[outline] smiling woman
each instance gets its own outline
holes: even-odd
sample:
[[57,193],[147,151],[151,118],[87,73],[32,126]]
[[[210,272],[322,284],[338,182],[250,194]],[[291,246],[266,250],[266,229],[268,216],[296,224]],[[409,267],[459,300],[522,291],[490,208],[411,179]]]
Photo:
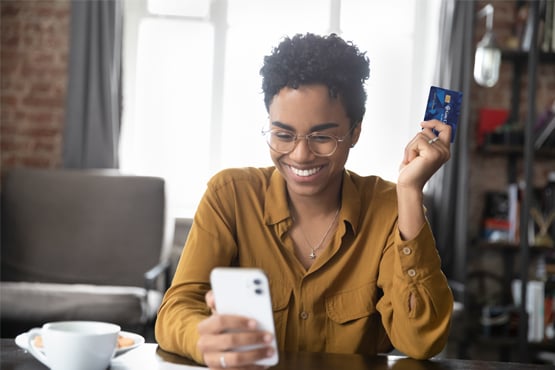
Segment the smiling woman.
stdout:
[[[367,95],[364,86],[369,74],[368,58],[358,47],[335,34],[323,35],[304,33],[284,38],[264,59],[260,72],[269,128],[275,133],[269,152],[274,166],[231,168],[220,171],[211,178],[198,207],[172,282],[159,309],[155,329],[156,341],[165,350],[191,357],[212,369],[249,367],[275,355],[274,341],[282,351],[378,354],[395,348],[406,355],[421,359],[432,357],[441,351],[447,340],[453,302],[422,202],[424,184],[450,157],[451,127],[436,120],[421,122],[421,129],[407,142],[397,186],[377,176],[362,176],[344,168],[350,153],[359,140]],[[244,312],[239,315],[220,309],[218,291],[208,279],[216,267],[261,269],[267,276],[270,287],[275,331],[257,325],[255,314]],[[440,139],[432,145],[427,142],[437,135],[431,130],[436,130]]]
[[166,178],[171,212],[179,217],[191,217],[211,175],[223,168],[271,165],[271,160],[260,130],[268,119],[260,92],[261,80],[258,72],[269,49],[285,36],[308,32],[323,34],[334,32],[357,43],[371,61],[371,76],[368,88],[368,107],[362,127],[360,144],[351,154],[347,167],[362,173],[376,173],[389,180],[396,179],[403,148],[408,138],[418,131],[431,81],[435,58],[435,40],[437,36],[439,0],[421,2],[417,8],[412,0],[384,0],[363,2],[358,0],[266,0],[173,1],[165,0],[125,1],[124,80],[124,108],[121,144],[121,169],[126,172],[157,175]]

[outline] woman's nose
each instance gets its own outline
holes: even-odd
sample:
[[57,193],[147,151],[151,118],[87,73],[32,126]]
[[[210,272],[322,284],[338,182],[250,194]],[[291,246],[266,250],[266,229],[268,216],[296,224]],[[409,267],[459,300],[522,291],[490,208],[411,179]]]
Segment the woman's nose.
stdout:
[[298,139],[294,148],[292,152],[289,153],[289,156],[294,160],[298,162],[306,161],[308,159],[306,158],[311,159],[314,155],[310,149],[308,142],[308,141],[305,137]]

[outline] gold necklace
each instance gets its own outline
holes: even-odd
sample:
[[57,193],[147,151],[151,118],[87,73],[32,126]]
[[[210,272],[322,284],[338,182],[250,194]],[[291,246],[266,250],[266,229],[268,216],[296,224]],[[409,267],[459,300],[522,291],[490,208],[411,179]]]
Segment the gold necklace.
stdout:
[[[316,250],[320,249],[336,221],[340,210],[340,206],[336,212],[332,221],[331,222],[322,238],[316,247],[312,247],[311,244],[308,239],[301,226],[299,224],[299,229],[305,240],[307,244],[311,249],[311,253],[309,254],[309,258],[311,259],[315,259],[316,257]],[[296,220],[293,214],[292,218],[295,223]]]

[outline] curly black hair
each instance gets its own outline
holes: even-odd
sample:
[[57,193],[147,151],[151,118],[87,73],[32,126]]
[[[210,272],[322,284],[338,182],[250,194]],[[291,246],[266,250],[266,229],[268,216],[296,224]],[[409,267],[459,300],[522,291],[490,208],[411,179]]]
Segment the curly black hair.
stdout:
[[361,52],[353,43],[345,41],[336,34],[331,34],[324,36],[307,33],[284,38],[277,47],[273,49],[271,54],[264,57],[264,63],[260,71],[262,78],[262,87],[266,109],[268,110],[273,97],[284,87],[297,88],[301,85],[312,84],[323,84],[327,86],[331,97],[340,98],[352,125],[361,122],[365,113],[365,105],[367,96],[364,85],[369,76],[369,61],[365,53]]

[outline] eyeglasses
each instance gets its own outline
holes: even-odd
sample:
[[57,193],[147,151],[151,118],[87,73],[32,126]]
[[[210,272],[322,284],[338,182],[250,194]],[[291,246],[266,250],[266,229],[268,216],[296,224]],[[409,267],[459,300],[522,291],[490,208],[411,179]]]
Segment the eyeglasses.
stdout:
[[306,139],[310,150],[315,156],[326,157],[333,155],[338,147],[338,143],[345,141],[345,139],[353,130],[354,126],[353,125],[344,136],[338,137],[315,132],[305,135],[298,135],[288,131],[277,129],[263,130],[262,133],[265,137],[267,143],[271,149],[279,153],[287,154],[293,151],[297,144],[298,140]]

